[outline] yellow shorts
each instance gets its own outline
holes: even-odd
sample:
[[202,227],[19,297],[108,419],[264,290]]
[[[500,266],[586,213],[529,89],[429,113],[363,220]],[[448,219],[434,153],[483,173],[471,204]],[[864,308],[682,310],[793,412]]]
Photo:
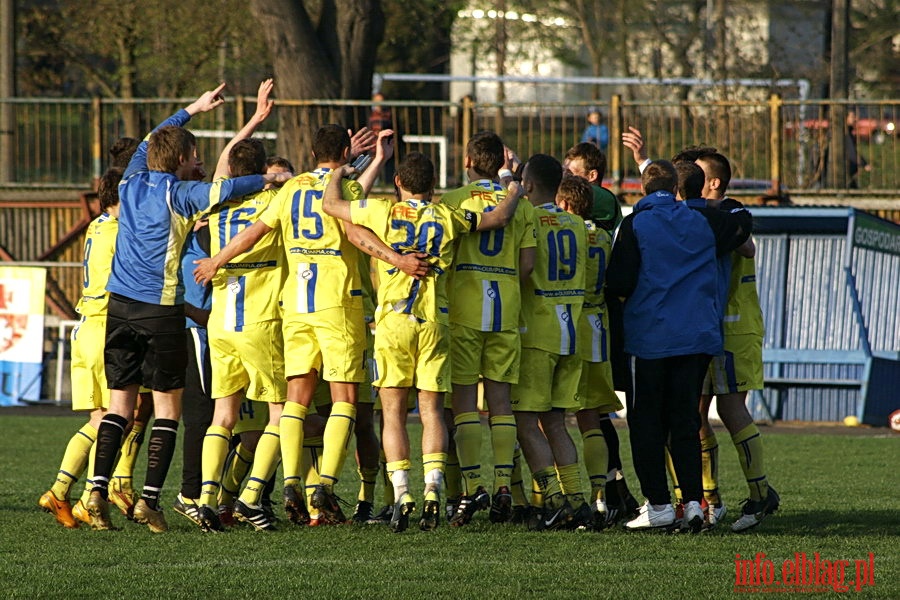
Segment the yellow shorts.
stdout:
[[209,339],[212,376],[211,396],[216,399],[225,397],[244,390],[247,398],[263,402],[282,403],[286,401],[286,381],[284,367],[284,356],[281,332],[281,324],[278,320],[246,325],[241,332],[209,331]]
[[703,384],[703,395],[710,395],[734,393],[752,390],[763,389],[762,336],[754,334],[724,336],[724,355],[713,357]]
[[413,316],[386,310],[379,315],[375,343],[375,378],[373,384],[378,387],[414,387],[420,390],[436,392],[448,392],[451,386],[449,353],[450,349],[449,329],[447,325],[431,322],[420,322]]
[[309,313],[286,316],[283,325],[285,352],[285,369],[287,377],[302,376],[316,369],[325,381],[360,383],[365,380],[365,325],[363,309],[336,307]]
[[623,407],[613,387],[612,371],[611,362],[593,362],[583,361],[577,396],[580,410],[585,409],[596,409],[603,415],[623,409]]
[[521,338],[517,329],[498,332],[486,332],[457,324],[451,324],[451,355],[453,383],[460,385],[469,385],[477,383],[480,376],[495,381],[514,384],[518,381],[521,350]]
[[261,402],[246,399],[240,405],[237,421],[233,430],[233,435],[238,435],[244,432],[255,431],[264,431],[269,419],[269,404],[266,402]]
[[511,388],[512,411],[531,412],[546,412],[553,408],[575,411],[579,409],[577,395],[583,362],[577,354],[562,356],[531,348],[523,348],[522,353],[519,382]]
[[71,332],[71,369],[72,409],[79,411],[103,408],[108,410],[110,397],[104,366],[104,354],[106,323],[104,317],[89,318],[83,317],[81,321]]

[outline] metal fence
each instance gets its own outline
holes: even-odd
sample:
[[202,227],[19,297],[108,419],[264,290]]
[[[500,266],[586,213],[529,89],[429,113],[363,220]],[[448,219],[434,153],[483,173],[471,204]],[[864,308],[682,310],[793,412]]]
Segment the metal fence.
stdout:
[[[616,95],[609,104],[600,106],[610,130],[609,171],[613,186],[637,173],[629,152],[617,141],[623,128],[634,125],[644,132],[650,156],[669,157],[686,145],[713,145],[732,159],[737,180],[747,180],[754,191],[778,186],[793,191],[832,189],[828,156],[832,132],[845,127],[832,127],[837,116],[853,110],[859,118],[851,141],[870,167],[859,171],[857,184],[861,194],[896,195],[900,185],[900,148],[895,130],[900,114],[900,101],[849,102],[784,100],[777,96],[758,101],[688,102],[629,102]],[[89,187],[107,163],[106,149],[121,135],[140,137],[190,99],[147,99],[137,100],[0,98],[0,112],[8,121],[0,138],[0,188]],[[386,101],[398,133],[398,155],[415,150],[431,155],[446,187],[459,184],[463,174],[463,147],[474,130],[495,129],[524,159],[536,151],[560,156],[580,138],[586,124],[587,103],[478,103],[465,100],[461,103],[445,102]],[[260,135],[269,140],[269,150],[274,152],[279,116],[289,111],[302,113],[303,118],[291,121],[320,124],[337,120],[355,128],[367,124],[371,106],[370,101],[278,101],[272,118],[261,127]],[[253,109],[254,98],[239,97],[219,111],[197,116],[190,125],[198,135],[198,153],[208,163],[213,163],[222,147]],[[287,149],[283,151],[299,170],[309,167],[310,160]]]

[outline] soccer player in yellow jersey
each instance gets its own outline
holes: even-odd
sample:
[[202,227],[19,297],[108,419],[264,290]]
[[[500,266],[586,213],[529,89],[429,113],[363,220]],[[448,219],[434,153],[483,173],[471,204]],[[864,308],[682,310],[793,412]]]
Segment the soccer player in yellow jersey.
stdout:
[[[39,505],[56,517],[57,522],[68,528],[77,528],[79,521],[91,524],[85,504],[93,487],[90,479],[93,469],[94,448],[98,427],[109,406],[109,391],[107,387],[102,353],[108,296],[105,287],[109,276],[118,227],[118,185],[124,171],[123,167],[112,167],[100,178],[98,193],[101,214],[89,224],[85,238],[83,291],[75,310],[82,316],[79,323],[72,331],[72,357],[71,366],[72,408],[76,411],[90,411],[88,422],[71,438],[67,446],[54,484],[39,500]],[[124,443],[123,452],[116,467],[113,483],[121,485],[121,480],[130,481],[136,455],[147,419],[136,420]],[[110,489],[110,498],[128,516],[134,502],[131,485]],[[83,473],[87,475],[86,486],[81,499],[72,507],[69,500],[71,487]]]
[[602,426],[604,420],[609,421],[609,413],[623,408],[614,390],[610,354],[609,324],[604,291],[606,270],[612,246],[611,232],[598,226],[591,218],[593,196],[590,184],[581,177],[569,175],[562,179],[555,202],[562,209],[585,219],[587,254],[584,303],[576,334],[578,353],[583,361],[577,396],[579,406],[575,414],[582,437],[584,461],[590,484],[590,508],[585,502],[577,509],[573,521],[578,528],[600,530],[606,527],[607,510],[604,498],[609,453]]
[[[249,250],[232,258],[212,281],[212,309],[208,323],[212,377],[211,395],[215,400],[214,415],[203,442],[202,485],[198,511],[201,528],[205,531],[222,531],[218,516],[218,498],[224,464],[229,452],[232,433],[244,398],[283,405],[286,398],[286,385],[281,327],[281,312],[278,301],[284,275],[284,255],[278,231],[270,231]],[[247,138],[270,113],[273,104],[268,98],[273,80],[266,80],[260,85],[256,113],[227,149],[227,166],[220,159],[214,178],[225,176],[235,177],[266,173],[266,156],[262,141]],[[237,234],[257,221],[279,191],[270,188],[218,204],[209,214],[210,254],[216,254]],[[276,468],[279,454],[278,436],[263,433],[255,451],[250,486],[265,486]],[[244,514],[240,505],[235,510],[236,517],[264,529],[269,523]]]
[[[511,222],[503,228],[460,239],[451,274],[450,298],[451,352],[453,391],[452,399],[456,447],[464,489],[449,524],[459,527],[469,522],[476,511],[492,507],[488,517],[494,522],[507,522],[511,512],[510,478],[516,441],[516,428],[510,402],[510,386],[518,381],[521,349],[518,328],[520,305],[520,284],[530,275],[534,260],[535,244],[531,204],[521,198]],[[484,131],[474,135],[467,144],[465,162],[470,184],[442,195],[441,203],[451,207],[481,212],[494,210],[507,194],[506,188],[498,182],[499,173],[512,177],[509,171],[502,171],[506,153],[502,140],[494,132]],[[481,425],[477,402],[477,385],[483,376],[484,395],[490,415],[491,437],[494,454],[494,493],[492,499],[483,485],[481,470]]]
[[[287,403],[270,405],[270,423],[278,418],[278,427],[271,426],[273,439],[280,436],[286,510],[293,522],[302,522],[305,515],[301,466],[304,420],[316,386],[319,371],[330,386],[333,406],[324,435],[324,448],[320,470],[321,484],[312,495],[312,502],[330,522],[345,521],[333,488],[345,459],[349,435],[353,431],[359,383],[364,379],[365,326],[356,245],[412,273],[425,274],[428,266],[412,255],[401,256],[386,246],[372,233],[325,214],[322,209],[322,197],[333,170],[347,163],[352,142],[347,131],[336,125],[325,125],[316,132],[312,146],[317,168],[289,179],[257,222],[242,231],[208,261],[200,261],[195,277],[199,280],[207,280],[236,256],[251,247],[272,230],[280,230],[287,266],[286,279],[282,293]],[[262,509],[257,504],[263,484],[252,472],[250,481],[236,504],[235,513],[250,521],[263,519]],[[362,198],[370,187],[380,165],[377,158],[358,181],[343,181],[344,193],[350,198]]]
[[103,175],[99,183],[99,197],[101,214],[88,225],[84,251],[84,276],[82,296],[75,309],[82,316],[79,325],[72,331],[72,358],[71,365],[72,409],[78,411],[90,411],[88,422],[70,439],[54,484],[39,500],[39,505],[54,515],[60,524],[68,528],[78,528],[78,523],[73,516],[69,498],[70,488],[85,470],[96,439],[96,430],[109,405],[109,391],[106,385],[102,350],[108,295],[105,290],[115,245],[117,231],[118,201],[117,187],[123,172],[123,168],[111,168]]
[[[747,391],[763,388],[762,345],[764,326],[756,286],[754,257],[745,250],[746,245],[731,254],[731,272],[723,320],[724,354],[713,358],[701,398],[701,448],[703,452],[704,492],[711,507],[710,516],[717,521],[724,517],[725,506],[718,494],[717,468],[718,446],[714,431],[709,423],[708,413],[714,393],[717,400],[717,411],[730,434],[749,488],[749,500],[744,504],[741,516],[732,524],[732,531],[739,532],[755,527],[768,515],[776,511],[781,501],[776,491],[769,486],[765,468],[763,446],[759,431],[746,407]],[[739,202],[725,196],[732,173],[728,158],[712,150],[694,160],[703,169],[705,180],[702,195],[710,206],[726,210],[743,208]]]
[[[511,183],[507,198],[493,211],[482,213],[431,203],[434,187],[434,168],[430,160],[422,154],[410,153],[399,167],[395,180],[399,195],[398,202],[369,199],[342,203],[338,183],[333,181],[326,191],[325,209],[328,213],[369,228],[396,251],[403,253],[426,253],[431,261],[431,275],[418,281],[380,262],[375,346],[376,374],[374,385],[380,389],[384,422],[383,445],[396,501],[390,525],[395,533],[405,530],[415,504],[409,492],[410,447],[406,430],[407,398],[410,387],[418,390],[419,410],[423,426],[422,449],[425,478],[425,497],[420,524],[421,530],[432,530],[438,526],[444,467],[447,459],[447,432],[443,417],[443,394],[450,389],[448,294],[445,276],[451,267],[454,253],[454,239],[466,233],[502,227],[510,220],[518,202],[520,186]],[[378,155],[390,156],[393,150],[389,132],[379,132]],[[353,171],[345,167],[337,172],[340,177]]]
[[578,409],[576,398],[583,363],[576,349],[576,331],[584,300],[586,252],[586,229],[582,218],[565,212],[554,203],[562,176],[562,166],[554,157],[538,153],[527,161],[523,174],[523,186],[534,209],[534,225],[538,244],[534,268],[522,291],[522,354],[519,382],[512,387],[512,405],[518,429],[518,439],[544,504],[543,510],[532,515],[529,525],[535,530],[556,529],[568,526],[573,518],[573,509],[567,496],[579,504],[584,500],[576,448],[565,427],[565,411]]

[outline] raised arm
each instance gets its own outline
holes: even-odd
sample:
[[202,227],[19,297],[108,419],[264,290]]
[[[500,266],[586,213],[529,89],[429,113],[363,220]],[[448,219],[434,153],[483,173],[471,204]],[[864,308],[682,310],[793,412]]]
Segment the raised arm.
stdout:
[[508,185],[506,198],[498,204],[494,210],[482,213],[481,219],[476,230],[481,231],[502,228],[510,221],[516,210],[523,189],[520,183],[515,181],[510,181]]
[[194,278],[197,283],[205,285],[212,280],[218,270],[237,256],[252,248],[271,228],[262,221],[257,221],[252,225],[245,229],[232,238],[227,245],[223,248],[213,257],[195,260],[194,264],[199,265],[193,270]]
[[326,186],[323,196],[323,209],[326,214],[350,223],[351,217],[350,203],[343,199],[343,194],[342,183],[344,178],[357,171],[350,165],[344,165],[333,171],[331,178]]
[[429,256],[425,253],[418,253],[400,254],[393,250],[373,232],[367,228],[352,224],[350,202],[344,200],[342,196],[342,179],[356,171],[351,165],[344,165],[334,171],[323,196],[323,209],[326,214],[340,219],[345,222],[345,230],[350,242],[367,254],[394,266],[415,279],[419,279],[427,275],[430,270],[430,264],[424,260]]
[[270,78],[265,80],[260,84],[258,89],[256,111],[242,128],[225,147],[219,157],[214,174],[213,179],[218,179],[222,177],[228,176],[228,157],[233,146],[238,142],[251,136],[259,125],[266,120],[271,113],[274,103],[269,97],[274,85],[274,80]]
[[633,157],[641,173],[650,161],[647,155],[641,131],[634,127],[628,126],[629,131],[622,134],[622,142],[627,148],[632,149]]
[[[394,145],[393,130],[389,129],[385,129],[378,133],[375,145],[376,153],[372,162],[360,175],[357,181],[362,187],[365,194],[368,195],[372,187],[384,164],[393,156],[394,150]],[[393,184],[393,182],[387,182],[386,183]]]
[[[196,114],[212,110],[225,102],[221,94],[225,86],[224,81],[217,88],[205,92],[196,100],[185,108],[178,111],[156,126],[153,131],[166,126],[183,126]],[[144,139],[139,145],[123,175],[123,180],[137,171],[145,170],[147,166],[147,147],[151,132]]]

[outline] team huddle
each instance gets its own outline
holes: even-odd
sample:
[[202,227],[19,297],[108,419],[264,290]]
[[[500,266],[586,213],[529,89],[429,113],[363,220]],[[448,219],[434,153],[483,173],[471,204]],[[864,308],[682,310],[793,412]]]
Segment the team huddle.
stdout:
[[[522,163],[494,132],[475,133],[464,148],[468,185],[434,198],[435,170],[430,158],[415,152],[403,156],[392,179],[397,197],[382,200],[369,194],[394,150],[393,131],[321,126],[311,142],[316,169],[295,176],[288,160],[269,156],[252,134],[271,112],[272,79],[260,84],[255,113],[223,151],[209,184],[186,122],[223,104],[220,85],[162,123],[143,142],[120,140],[98,189],[102,214],[88,227],[81,321],[72,334],[73,409],[90,411],[89,421],[70,439],[54,484],[38,501],[64,527],[114,528],[109,505],[156,533],[169,529],[159,499],[176,447],[178,423],[184,423],[182,483],[172,508],[205,532],[219,532],[239,522],[269,532],[278,520],[271,497],[280,463],[285,517],[293,525],[381,524],[401,533],[417,518],[420,530],[466,526],[482,510],[492,523],[519,523],[533,530],[667,529],[697,532],[720,523],[727,509],[718,492],[718,445],[707,417],[712,396],[735,445],[750,491],[732,531],[751,529],[779,507],[779,495],[767,484],[760,435],[744,404],[747,391],[762,386],[762,319],[756,294],[750,214],[726,195],[731,166],[714,148],[688,148],[670,162],[645,159],[640,131],[632,129],[622,137],[640,165],[644,197],[624,220],[616,197],[600,185],[607,161],[595,144],[581,143],[568,150],[564,161],[539,153]],[[646,502],[640,507],[624,481],[618,435],[609,414],[623,408],[615,390],[625,392],[633,461]],[[350,519],[336,490],[354,435],[359,478],[357,501]],[[409,487],[413,457],[406,416],[418,408],[424,490]],[[132,487],[132,471],[150,417],[147,470],[140,495]],[[482,470],[482,409],[487,411],[494,477]],[[582,438],[581,457],[566,426],[572,413]],[[82,474],[87,481],[82,496],[72,505],[70,492]],[[379,472],[384,485],[380,512],[375,494]],[[673,506],[666,466],[677,496]]]

